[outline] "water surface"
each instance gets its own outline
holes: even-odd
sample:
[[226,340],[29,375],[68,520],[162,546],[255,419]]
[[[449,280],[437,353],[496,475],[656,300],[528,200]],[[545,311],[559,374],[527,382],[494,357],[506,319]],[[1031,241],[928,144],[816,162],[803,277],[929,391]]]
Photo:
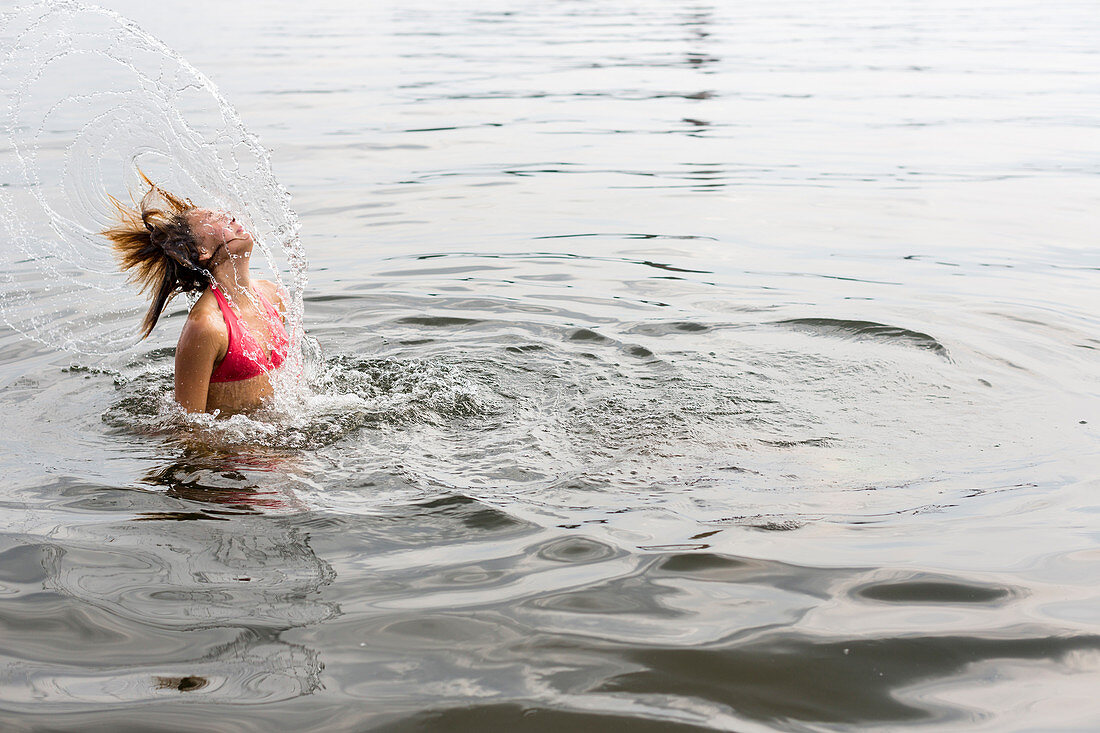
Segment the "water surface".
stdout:
[[[1100,724],[1100,557],[1098,528],[1100,373],[1095,226],[1100,17],[1089,3],[937,2],[884,8],[875,3],[557,2],[265,3],[264,10],[198,3],[109,2],[211,76],[265,146],[299,216],[311,264],[305,302],[307,396],[287,408],[208,425],[184,423],[170,413],[172,349],[186,310],[178,305],[151,341],[115,357],[83,357],[0,331],[3,529],[0,533],[0,719],[15,730],[305,730],[1084,730]],[[91,313],[106,328],[122,315]]]

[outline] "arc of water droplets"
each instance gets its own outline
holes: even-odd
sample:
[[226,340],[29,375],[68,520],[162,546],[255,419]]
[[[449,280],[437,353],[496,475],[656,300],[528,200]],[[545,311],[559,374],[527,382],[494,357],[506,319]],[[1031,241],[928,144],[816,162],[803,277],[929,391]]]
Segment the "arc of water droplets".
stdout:
[[[138,342],[138,323],[147,305],[117,267],[106,239],[99,234],[110,222],[109,193],[124,199],[128,192],[138,197],[145,191],[137,176],[138,166],[167,189],[190,198],[198,205],[231,210],[249,228],[276,282],[289,290],[288,319],[293,343],[301,343],[302,297],[306,281],[306,256],[298,237],[299,221],[289,205],[289,194],[275,179],[267,152],[210,80],[164,44],[115,12],[69,0],[28,4],[0,16],[0,188],[0,314],[11,327],[40,342],[82,354],[109,355],[127,351]],[[300,372],[299,348],[291,352]]]

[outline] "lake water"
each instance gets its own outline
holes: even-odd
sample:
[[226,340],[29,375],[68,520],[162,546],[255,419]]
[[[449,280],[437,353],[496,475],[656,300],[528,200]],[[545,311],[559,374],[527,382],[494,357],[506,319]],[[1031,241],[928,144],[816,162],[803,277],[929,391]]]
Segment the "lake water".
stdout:
[[[1095,240],[1100,178],[1100,14],[1093,2],[803,2],[426,0],[235,3],[107,1],[210,77],[269,151],[277,179],[290,191],[310,263],[305,298],[308,394],[292,409],[204,427],[170,416],[172,350],[186,311],[180,303],[147,342],[112,356],[85,356],[0,329],[0,727],[6,730],[338,731],[1083,730],[1100,727],[1100,256]],[[93,327],[137,326],[136,315],[90,309]],[[35,284],[27,308],[50,294]]]

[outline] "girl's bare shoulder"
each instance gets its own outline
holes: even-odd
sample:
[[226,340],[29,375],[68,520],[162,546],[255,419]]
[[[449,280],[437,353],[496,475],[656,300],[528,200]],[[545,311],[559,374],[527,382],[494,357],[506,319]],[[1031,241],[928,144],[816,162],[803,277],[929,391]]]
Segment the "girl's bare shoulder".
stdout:
[[282,293],[278,285],[270,281],[256,278],[253,282],[257,289],[273,304],[281,311],[285,311],[285,305]]
[[220,308],[214,296],[209,290],[202,295],[191,309],[180,337],[181,342],[185,340],[201,340],[228,341],[228,334]]

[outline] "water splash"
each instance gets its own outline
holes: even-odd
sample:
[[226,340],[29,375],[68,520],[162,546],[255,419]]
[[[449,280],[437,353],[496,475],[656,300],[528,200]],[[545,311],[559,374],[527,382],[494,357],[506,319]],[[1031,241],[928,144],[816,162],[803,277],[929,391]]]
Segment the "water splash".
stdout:
[[[160,185],[203,206],[233,211],[252,233],[270,276],[289,292],[288,321],[293,342],[302,342],[302,296],[306,281],[306,257],[298,237],[299,221],[289,205],[289,194],[273,176],[268,153],[209,79],[169,48],[125,18],[101,8],[66,0],[30,4],[0,15],[0,254],[0,315],[11,327],[44,344],[86,355],[116,355],[138,343],[140,315],[147,306],[119,270],[105,239],[98,233],[110,223],[111,208],[106,195],[144,192],[136,171],[139,166]],[[303,371],[296,349],[292,349],[290,374]]]
[[[370,358],[335,353],[322,361],[307,357],[303,381],[283,386],[289,380],[283,369],[271,376],[280,387],[259,411],[226,416],[215,413],[186,413],[172,398],[172,370],[167,364],[135,364],[125,374],[113,374],[120,395],[102,416],[105,424],[122,431],[155,434],[213,450],[282,451],[319,450],[374,428],[391,431],[416,425],[431,425],[453,429],[453,422],[493,414],[499,409],[492,390],[480,384],[468,371],[469,365],[433,359]],[[307,338],[307,354],[312,340]]]

